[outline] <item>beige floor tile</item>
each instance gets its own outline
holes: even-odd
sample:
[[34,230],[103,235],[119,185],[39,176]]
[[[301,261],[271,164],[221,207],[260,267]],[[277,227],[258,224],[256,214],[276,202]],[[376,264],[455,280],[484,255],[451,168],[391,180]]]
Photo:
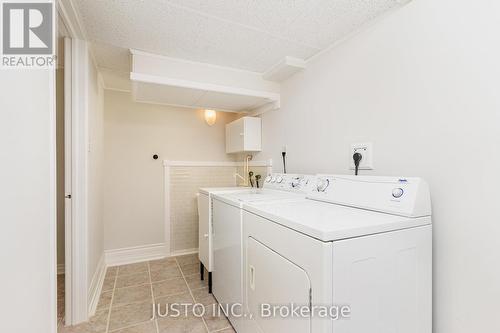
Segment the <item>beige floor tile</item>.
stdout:
[[193,304],[194,302],[193,298],[189,292],[186,292],[186,293],[170,295],[168,296],[159,297],[155,298],[155,303],[163,306],[166,304]]
[[149,321],[144,323],[143,323],[130,327],[114,331],[111,333],[157,333],[155,321]]
[[113,303],[112,305],[113,307],[127,304],[132,303],[144,301],[151,301],[152,299],[151,288],[149,284],[146,285],[129,287],[125,288],[115,289],[114,294]]
[[236,333],[236,331],[232,328],[227,328],[229,329],[225,329],[221,331],[217,331],[217,333]]
[[121,288],[133,286],[142,285],[150,283],[149,277],[149,273],[150,272],[146,271],[145,272],[141,272],[136,274],[124,275],[120,275],[117,277],[116,284],[116,288]]
[[162,259],[151,261],[149,262],[150,268],[151,270],[155,270],[167,267],[177,266],[176,260],[173,258],[164,258],[166,259]]
[[114,289],[115,281],[115,277],[111,277],[113,276],[105,278],[103,283],[102,292],[109,291]]
[[176,278],[178,279],[173,279],[161,282],[153,283],[153,288],[154,298],[158,297],[171,295],[185,293],[189,291],[186,282],[181,278]]
[[60,274],[58,275],[57,276],[57,288],[58,294],[60,293],[64,293],[65,289],[65,276],[64,274]]
[[208,293],[208,287],[200,289],[192,290],[192,293],[196,303],[198,303],[202,304],[206,306],[214,304],[218,303],[217,302],[213,295]]
[[186,281],[188,285],[192,290],[208,287],[208,271],[207,273],[206,271],[204,280],[200,280],[200,274],[198,273],[193,275],[189,275],[185,276]]
[[60,274],[58,275],[57,276],[57,317],[60,321],[64,318],[65,314],[65,276],[64,274]]
[[146,302],[136,303],[117,307],[113,306],[112,305],[109,326],[109,331],[125,328],[140,323],[147,322],[151,319],[153,310],[153,306],[151,301]]
[[116,266],[114,267],[108,267],[106,271],[105,279],[112,278],[114,278],[116,275],[118,271],[118,267]]
[[194,317],[183,317],[181,318],[164,318],[158,319],[158,325],[160,333],[206,333],[207,331],[202,319]]
[[199,261],[198,254],[190,254],[188,255],[179,256],[175,257],[180,266],[191,264],[198,264],[199,267]]
[[134,274],[142,272],[148,271],[148,264],[147,262],[144,262],[140,263],[136,263],[127,265],[119,266],[118,269],[118,276],[125,275]]
[[199,264],[195,264],[197,263],[193,264],[188,264],[182,265],[180,266],[182,271],[184,275],[193,275],[197,273],[199,273]]
[[108,315],[108,311],[102,311],[97,313],[94,317],[90,318],[89,322],[74,326],[67,326],[69,327],[60,326],[58,332],[61,333],[105,333],[107,324]]
[[151,280],[152,282],[156,282],[166,280],[177,278],[181,278],[182,276],[181,272],[177,265],[173,266],[168,266],[160,268],[151,269]]
[[113,294],[113,291],[107,291],[109,292],[105,292],[101,293],[99,301],[97,307],[97,311],[99,311],[107,309],[110,307]]
[[204,318],[206,324],[210,332],[216,331],[228,328],[232,328],[228,320],[223,313],[222,310],[219,311],[217,306],[210,305],[206,307],[206,312]]

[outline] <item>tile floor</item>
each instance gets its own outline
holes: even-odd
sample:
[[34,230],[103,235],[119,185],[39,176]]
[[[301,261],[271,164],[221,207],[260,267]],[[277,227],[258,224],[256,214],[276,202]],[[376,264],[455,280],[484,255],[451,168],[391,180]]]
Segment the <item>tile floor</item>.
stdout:
[[[205,333],[209,332],[228,333],[235,333],[228,321],[223,315],[210,314],[211,310],[216,302],[213,296],[208,293],[207,281],[201,281],[199,275],[199,264],[197,255],[186,255],[172,258],[108,268],[95,316],[91,318],[89,322],[71,327],[60,325],[59,333],[184,333]],[[162,305],[163,312],[167,303],[201,303],[208,309],[203,317],[191,316],[175,318],[171,317],[160,318],[150,321],[153,303]]]
[[62,326],[63,324],[64,317],[65,313],[65,275],[60,273],[57,277],[57,311],[58,327]]

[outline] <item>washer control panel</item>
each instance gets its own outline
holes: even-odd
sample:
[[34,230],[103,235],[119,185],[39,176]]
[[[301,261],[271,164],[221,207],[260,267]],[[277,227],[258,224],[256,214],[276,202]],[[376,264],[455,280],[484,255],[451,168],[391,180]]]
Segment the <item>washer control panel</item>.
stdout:
[[347,206],[411,217],[427,216],[431,214],[430,196],[428,186],[426,182],[419,178],[393,177],[358,176],[336,175],[317,175],[315,184],[306,196],[310,199],[339,204]]
[[290,191],[299,192],[308,192],[311,186],[315,185],[315,177],[311,175],[291,174],[273,173],[265,178],[263,187],[269,189],[273,189]]

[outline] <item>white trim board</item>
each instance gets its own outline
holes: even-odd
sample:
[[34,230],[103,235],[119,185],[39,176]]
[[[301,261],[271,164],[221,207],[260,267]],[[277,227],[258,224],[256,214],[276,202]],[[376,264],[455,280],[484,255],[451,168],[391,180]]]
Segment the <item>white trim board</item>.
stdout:
[[95,316],[95,314],[100,297],[105,277],[106,271],[105,257],[103,253],[100,259],[98,265],[91,282],[90,287],[88,291],[88,311],[89,317]]
[[[178,166],[201,167],[229,167],[233,166],[236,167],[240,166],[244,166],[245,163],[240,161],[239,162],[225,161],[178,161],[164,160],[163,163],[164,167],[171,166]],[[272,161],[271,159],[267,161],[250,161],[248,166],[259,167],[272,167]]]
[[130,72],[130,80],[134,82],[150,83],[175,87],[185,88],[198,90],[211,92],[224,93],[245,96],[262,98],[267,99],[271,102],[275,102],[280,101],[280,94],[271,92],[229,86],[225,86],[216,84],[192,81],[158,76],[133,72]]
[[71,279],[70,286],[71,317],[66,319],[66,323],[74,325],[88,320],[88,279],[87,275],[88,267],[88,174],[88,105],[87,101],[88,91],[88,45],[84,40],[72,39],[71,44],[71,115],[72,128],[71,132],[72,175],[71,185],[72,189],[71,197],[72,217],[69,222],[70,226],[66,225],[68,232],[66,239],[66,267],[68,276],[66,280]]
[[185,255],[196,254],[200,251],[199,250],[198,248],[195,248],[191,249],[175,251],[171,252],[170,258],[171,257],[175,257]]
[[157,244],[153,244],[117,249],[105,250],[105,262],[107,267],[117,266],[122,265],[146,261],[152,260],[161,259],[166,257],[166,243],[159,243]]
[[47,301],[48,306],[50,306],[49,312],[51,317],[50,322],[50,330],[54,332],[57,328],[57,240],[57,185],[56,162],[56,102],[56,73],[54,68],[49,71],[49,96],[48,100],[49,116],[49,144],[48,149],[50,158],[49,167],[50,172],[48,173],[50,188],[48,193],[50,206],[49,211],[49,227],[47,231],[49,234],[49,244],[47,244],[50,257],[49,262],[49,269],[50,284],[49,289],[52,296]]
[[171,255],[171,241],[170,218],[171,220],[170,211],[170,196],[169,192],[170,186],[170,169],[171,165],[169,161],[164,161],[164,196],[163,200],[164,204],[164,233],[165,253],[168,257]]

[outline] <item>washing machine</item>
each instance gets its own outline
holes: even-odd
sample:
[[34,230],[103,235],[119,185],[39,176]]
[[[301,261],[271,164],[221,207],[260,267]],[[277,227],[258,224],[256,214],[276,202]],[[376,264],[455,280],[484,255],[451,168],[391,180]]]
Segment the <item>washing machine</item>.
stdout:
[[212,279],[213,265],[212,216],[212,197],[214,194],[240,192],[250,191],[253,189],[249,187],[243,187],[216,187],[200,188],[197,197],[199,224],[199,250],[198,254],[200,263],[200,276],[201,280],[205,279],[204,273],[206,268],[208,274],[208,283],[209,293],[212,293]]
[[[257,333],[362,333],[371,332],[432,333],[432,232],[430,194],[426,182],[418,178],[331,176],[320,176],[305,200],[290,202],[248,202],[243,205],[243,233],[244,261],[243,294],[247,331]],[[291,312],[294,308],[300,307],[300,314]]]
[[238,332],[244,332],[243,290],[243,256],[242,239],[243,235],[242,226],[242,205],[247,202],[272,202],[301,200],[305,198],[305,194],[313,182],[313,176],[289,174],[272,174],[266,178],[262,189],[256,189],[252,191],[229,193],[217,193],[213,195],[213,230],[213,294],[219,303],[226,312],[231,323]]

